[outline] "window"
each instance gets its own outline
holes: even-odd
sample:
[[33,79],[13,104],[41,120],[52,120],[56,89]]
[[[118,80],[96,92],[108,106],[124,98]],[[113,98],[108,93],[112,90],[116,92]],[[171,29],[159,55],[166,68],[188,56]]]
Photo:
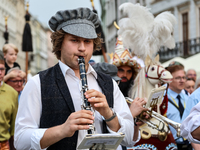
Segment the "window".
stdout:
[[183,42],[184,56],[188,55],[188,12],[182,14],[182,19],[183,33]]

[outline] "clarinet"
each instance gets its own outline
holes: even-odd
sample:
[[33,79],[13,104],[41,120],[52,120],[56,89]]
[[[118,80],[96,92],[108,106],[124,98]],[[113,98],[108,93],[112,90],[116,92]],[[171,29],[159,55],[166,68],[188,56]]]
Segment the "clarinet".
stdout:
[[[82,94],[83,104],[81,105],[82,109],[87,110],[93,111],[92,110],[90,103],[89,101],[88,103],[88,99],[85,96],[84,94],[88,89],[87,79],[86,74],[85,65],[85,61],[83,57],[81,55],[78,59],[79,68],[81,81],[82,85]],[[88,130],[88,134],[92,134],[94,133],[94,129],[95,129],[93,124],[90,124],[89,126],[90,128]]]

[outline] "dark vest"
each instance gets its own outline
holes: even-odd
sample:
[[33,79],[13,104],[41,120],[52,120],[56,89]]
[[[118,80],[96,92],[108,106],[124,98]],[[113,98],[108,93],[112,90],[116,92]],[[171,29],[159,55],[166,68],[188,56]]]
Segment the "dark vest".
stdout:
[[[48,128],[62,124],[66,121],[69,115],[75,111],[70,93],[68,87],[66,83],[63,75],[59,66],[59,64],[56,64],[55,66],[39,73],[40,80],[41,84],[41,90],[42,108],[42,112],[40,120],[40,128]],[[102,91],[106,97],[107,100],[110,107],[113,107],[113,85],[111,77],[102,73],[97,72],[97,81],[102,90]],[[48,150],[75,150],[77,145],[78,131],[76,131],[74,135],[71,137],[65,138],[54,144],[49,147]],[[104,121],[103,124],[103,133],[107,133],[106,123]]]

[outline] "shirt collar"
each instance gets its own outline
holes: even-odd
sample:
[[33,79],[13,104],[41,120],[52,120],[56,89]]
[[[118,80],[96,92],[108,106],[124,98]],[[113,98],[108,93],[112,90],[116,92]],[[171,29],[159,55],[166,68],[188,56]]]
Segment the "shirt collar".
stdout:
[[[63,75],[65,78],[66,73],[69,71],[73,72],[74,76],[75,75],[74,71],[68,66],[59,60],[59,65],[61,69]],[[88,74],[92,73],[91,74],[97,79],[97,74],[91,65],[89,63],[89,67],[87,73]]]
[[174,98],[176,98],[179,94],[181,98],[183,97],[182,92],[182,91],[179,93],[174,92],[174,91],[169,88],[168,87],[168,91],[171,97],[172,96]]
[[179,94],[181,93],[177,93],[172,90],[169,88],[168,91],[171,97],[172,96],[174,98],[176,98],[178,95]]

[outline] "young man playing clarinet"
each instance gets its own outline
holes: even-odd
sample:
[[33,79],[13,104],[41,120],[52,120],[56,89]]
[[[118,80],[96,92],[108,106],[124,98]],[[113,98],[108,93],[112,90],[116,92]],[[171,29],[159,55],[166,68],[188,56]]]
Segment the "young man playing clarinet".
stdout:
[[[41,72],[28,81],[22,93],[15,125],[15,145],[16,149],[23,150],[32,149],[39,150],[43,149],[54,150],[72,150],[77,149],[78,146],[87,133],[87,129],[89,129],[89,124],[94,124],[97,133],[112,133],[121,132],[126,135],[121,144],[125,146],[132,144],[138,141],[138,130],[134,130],[133,118],[124,98],[118,87],[117,83],[108,76],[100,73],[96,73],[92,67],[88,63],[92,55],[93,51],[97,49],[101,44],[101,40],[96,34],[95,29],[100,23],[97,15],[87,8],[77,8],[79,9],[59,11],[49,20],[49,26],[54,31],[51,36],[53,47],[53,52],[60,62],[53,67]],[[88,100],[94,110],[94,114],[89,110],[82,110],[81,106],[83,103],[81,95],[81,89],[82,91],[78,59],[79,57],[83,57],[85,61],[85,67],[89,90],[84,93],[85,96]],[[119,145],[118,150],[123,149]]]

